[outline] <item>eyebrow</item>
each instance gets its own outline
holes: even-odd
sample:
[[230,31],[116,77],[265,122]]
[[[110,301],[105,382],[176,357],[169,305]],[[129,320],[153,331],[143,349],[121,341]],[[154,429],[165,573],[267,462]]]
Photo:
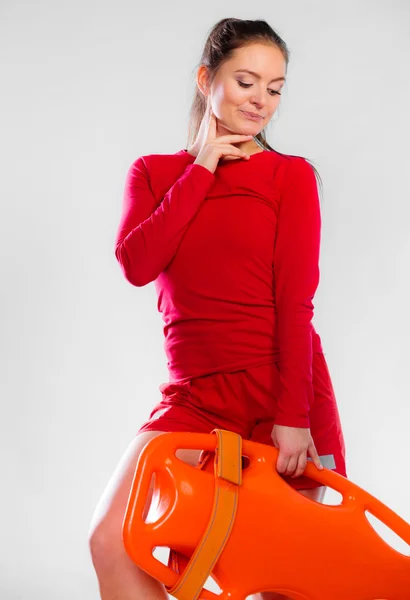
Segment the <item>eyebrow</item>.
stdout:
[[[261,75],[260,75],[257,73],[247,69],[239,69],[233,72],[245,72],[250,74],[254,76],[258,79],[261,79]],[[286,81],[286,78],[284,77],[279,77],[272,79],[269,83],[273,82],[282,81]]]

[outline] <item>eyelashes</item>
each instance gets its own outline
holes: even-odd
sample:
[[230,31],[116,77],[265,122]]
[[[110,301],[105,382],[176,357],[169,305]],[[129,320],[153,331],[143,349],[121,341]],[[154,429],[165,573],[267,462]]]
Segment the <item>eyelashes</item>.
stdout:
[[[249,88],[252,84],[245,84],[244,82],[238,81],[237,80],[238,85],[245,88]],[[271,94],[273,95],[281,95],[281,93],[274,90],[268,90],[273,93]]]

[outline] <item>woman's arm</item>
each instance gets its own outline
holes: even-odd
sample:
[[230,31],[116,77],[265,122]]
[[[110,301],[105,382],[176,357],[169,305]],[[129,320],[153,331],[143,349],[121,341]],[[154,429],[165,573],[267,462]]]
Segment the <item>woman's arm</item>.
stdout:
[[291,157],[284,178],[280,203],[274,255],[274,276],[278,322],[278,339],[280,351],[280,388],[276,424],[294,427],[309,427],[309,411],[314,398],[312,380],[312,319],[314,312],[313,300],[320,278],[319,263],[321,228],[321,213],[316,178],[311,165],[301,157]]
[[134,285],[140,287],[152,282],[167,266],[175,255],[179,244],[190,222],[195,215],[213,183],[215,175],[199,164],[190,164],[165,195],[159,206],[155,209],[158,203],[150,190],[148,173],[143,157],[139,157],[128,170],[124,191],[122,213],[115,244],[115,255],[127,280]]

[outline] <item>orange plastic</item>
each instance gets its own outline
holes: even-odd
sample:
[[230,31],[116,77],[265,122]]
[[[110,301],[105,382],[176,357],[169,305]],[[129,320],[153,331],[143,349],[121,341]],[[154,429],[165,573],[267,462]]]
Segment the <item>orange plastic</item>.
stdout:
[[[165,585],[169,593],[180,600],[212,599],[243,600],[259,591],[270,590],[287,595],[295,600],[410,600],[410,557],[392,548],[375,531],[365,516],[365,509],[388,526],[410,545],[410,525],[380,501],[344,477],[327,469],[319,471],[311,461],[307,463],[304,475],[339,492],[343,497],[342,503],[335,506],[318,503],[304,496],[290,486],[276,471],[278,451],[275,447],[245,440],[233,432],[215,430],[210,434],[188,433],[166,433],[155,438],[146,445],[139,457],[123,524],[123,540],[127,553],[136,564]],[[153,503],[157,499],[156,521],[147,522],[142,518],[152,476],[155,472]],[[177,449],[203,449],[201,460],[195,468],[175,456]],[[169,567],[153,557],[154,548],[163,546],[171,548]],[[219,596],[204,588],[209,574],[223,591]]]

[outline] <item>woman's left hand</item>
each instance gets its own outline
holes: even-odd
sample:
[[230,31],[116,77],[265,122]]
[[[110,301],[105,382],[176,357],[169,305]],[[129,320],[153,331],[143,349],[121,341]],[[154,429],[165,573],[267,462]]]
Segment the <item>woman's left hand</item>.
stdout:
[[323,469],[310,432],[310,428],[301,428],[285,426],[275,424],[272,431],[271,436],[275,447],[279,449],[279,454],[276,467],[278,472],[294,478],[302,475],[306,467],[307,459],[307,453],[309,453],[314,463],[319,470]]

